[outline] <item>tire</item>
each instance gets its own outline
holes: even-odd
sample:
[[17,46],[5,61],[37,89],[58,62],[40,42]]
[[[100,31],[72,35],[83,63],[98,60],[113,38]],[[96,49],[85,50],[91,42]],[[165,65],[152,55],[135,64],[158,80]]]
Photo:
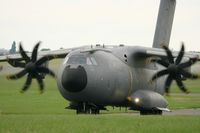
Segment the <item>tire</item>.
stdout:
[[162,115],[162,111],[160,110],[141,110],[140,113],[140,115]]

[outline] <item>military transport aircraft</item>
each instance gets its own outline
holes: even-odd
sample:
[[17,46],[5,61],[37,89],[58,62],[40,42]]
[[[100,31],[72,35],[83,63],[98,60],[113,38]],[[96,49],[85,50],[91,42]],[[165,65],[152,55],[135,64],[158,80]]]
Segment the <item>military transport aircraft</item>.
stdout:
[[[191,66],[197,61],[199,61],[199,55],[194,53],[185,52],[184,44],[182,44],[180,52],[170,51],[168,48],[171,32],[174,14],[175,10],[176,0],[161,0],[155,34],[152,48],[136,46],[126,46],[122,45],[116,46],[99,46],[85,46],[77,48],[65,49],[56,51],[38,52],[39,42],[35,45],[31,55],[30,53],[26,53],[21,44],[19,46],[20,56],[19,54],[4,56],[0,57],[0,61],[6,61],[14,67],[22,68],[22,70],[16,74],[7,76],[8,79],[15,80],[27,75],[27,79],[23,87],[21,92],[26,91],[30,86],[33,78],[37,80],[41,91],[44,90],[43,78],[48,74],[56,78],[59,91],[64,98],[70,101],[69,109],[73,109],[80,113],[97,114],[100,110],[104,110],[106,106],[128,107],[132,110],[139,110],[141,114],[162,114],[162,111],[169,111],[167,102],[163,95],[169,93],[170,86],[173,80],[175,80],[179,88],[185,93],[189,93],[182,81],[189,78],[194,80],[199,77],[195,74],[191,74],[190,70]],[[57,76],[48,67],[47,62],[56,58],[65,58],[59,69]]]

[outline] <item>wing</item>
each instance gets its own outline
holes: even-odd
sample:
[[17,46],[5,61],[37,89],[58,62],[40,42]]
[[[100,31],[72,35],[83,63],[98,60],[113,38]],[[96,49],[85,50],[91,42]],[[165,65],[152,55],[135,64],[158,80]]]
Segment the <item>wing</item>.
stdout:
[[[167,58],[167,54],[165,50],[164,49],[156,48],[152,48],[140,47],[136,47],[137,50],[135,51],[134,49],[134,53],[133,56],[140,57],[145,57],[145,58],[150,57],[154,57],[165,58],[163,59]],[[190,59],[197,58],[198,61],[200,61],[200,53],[196,52],[185,52],[184,57]],[[171,51],[172,55],[174,58],[178,57],[179,53],[178,51]]]
[[[62,50],[47,51],[42,51],[38,52],[38,57],[40,58],[46,56],[54,56],[56,58],[65,58],[66,55],[73,50],[75,49],[60,49]],[[20,53],[16,54],[14,54],[8,55],[0,56],[0,62],[4,62],[9,60],[7,59],[11,60],[15,60],[19,61],[22,60],[22,55],[21,57]],[[33,53],[26,53],[30,58],[31,56],[31,54]]]

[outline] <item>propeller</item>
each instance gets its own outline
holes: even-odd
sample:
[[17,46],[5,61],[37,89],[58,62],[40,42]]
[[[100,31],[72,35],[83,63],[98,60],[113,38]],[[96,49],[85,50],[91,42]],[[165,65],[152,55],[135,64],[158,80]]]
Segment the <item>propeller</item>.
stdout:
[[199,75],[193,74],[185,70],[187,68],[191,66],[198,60],[197,58],[193,58],[189,59],[189,61],[182,63],[181,62],[185,53],[184,43],[182,43],[182,45],[178,55],[175,61],[171,51],[165,46],[163,46],[163,48],[165,51],[167,55],[167,59],[166,61],[164,60],[158,59],[160,60],[156,60],[157,63],[167,68],[158,72],[152,77],[151,81],[153,81],[163,76],[168,75],[168,76],[165,83],[165,91],[168,96],[170,86],[173,80],[175,80],[180,90],[181,90],[186,93],[190,93],[189,92],[186,88],[182,81],[183,77],[186,78],[193,79],[197,79]]
[[26,91],[30,86],[32,82],[32,79],[36,79],[39,85],[39,86],[41,93],[42,93],[44,89],[43,74],[48,74],[53,77],[55,77],[55,76],[54,72],[47,68],[43,66],[44,63],[54,58],[56,58],[52,55],[44,56],[41,58],[37,60],[38,54],[38,49],[41,42],[39,42],[35,45],[33,50],[32,53],[31,57],[28,56],[24,50],[21,43],[20,41],[19,47],[19,51],[22,57],[23,61],[19,61],[14,59],[8,59],[8,63],[14,67],[19,67],[24,69],[17,73],[12,75],[8,75],[7,78],[7,79],[16,80],[21,78],[26,75],[27,75],[27,78],[25,83],[21,91],[22,93]]

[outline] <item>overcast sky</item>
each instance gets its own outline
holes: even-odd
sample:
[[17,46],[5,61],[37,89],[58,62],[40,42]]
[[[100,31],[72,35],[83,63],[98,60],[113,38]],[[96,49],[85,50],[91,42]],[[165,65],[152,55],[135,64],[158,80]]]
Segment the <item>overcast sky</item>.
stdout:
[[[22,41],[26,50],[31,50],[37,41],[41,40],[43,42],[41,47],[45,48],[58,49],[61,47],[66,48],[74,47],[84,45],[99,44],[116,44],[135,45],[152,47],[153,38],[160,0],[0,0],[0,48],[10,49],[13,40],[17,42]],[[200,36],[200,0],[177,0],[176,12],[171,37],[170,48],[178,50],[180,47],[180,42],[183,41],[186,43],[186,49],[191,50],[200,51],[200,44],[199,40]]]

